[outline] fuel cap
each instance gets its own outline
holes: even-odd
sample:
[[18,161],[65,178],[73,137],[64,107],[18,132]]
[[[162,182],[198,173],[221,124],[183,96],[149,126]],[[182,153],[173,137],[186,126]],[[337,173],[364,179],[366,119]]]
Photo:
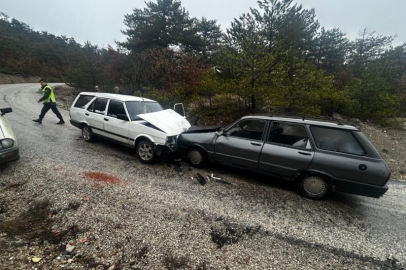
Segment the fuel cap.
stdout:
[[367,170],[367,165],[363,164],[361,164],[360,166],[359,164],[359,168],[362,172],[363,171]]

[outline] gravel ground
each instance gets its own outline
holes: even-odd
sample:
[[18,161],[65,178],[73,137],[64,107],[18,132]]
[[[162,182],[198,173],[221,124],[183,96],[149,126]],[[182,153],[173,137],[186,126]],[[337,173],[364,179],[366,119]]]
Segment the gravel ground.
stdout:
[[[14,110],[8,117],[19,139],[21,154],[20,161],[0,166],[0,269],[214,269],[402,269],[406,262],[405,244],[406,200],[405,182],[391,181],[389,191],[380,200],[337,193],[323,201],[312,201],[299,196],[291,184],[278,180],[215,166],[200,171],[168,157],[152,165],[143,165],[136,159],[132,150],[101,140],[93,144],[86,143],[81,139],[79,130],[69,125],[56,126],[57,118],[49,111],[42,126],[32,122],[42,107],[36,103],[38,85],[0,85],[0,107],[12,106]],[[206,177],[212,173],[225,179],[231,184],[221,183]],[[207,180],[203,186],[197,180],[198,173]],[[69,119],[68,113],[63,111],[64,118]]]

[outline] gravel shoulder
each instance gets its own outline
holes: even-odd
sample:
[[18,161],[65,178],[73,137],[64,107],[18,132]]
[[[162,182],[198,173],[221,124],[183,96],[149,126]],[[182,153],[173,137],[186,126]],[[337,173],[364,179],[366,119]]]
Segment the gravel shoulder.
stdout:
[[[32,122],[42,107],[35,102],[38,98],[37,85],[26,84],[17,86],[0,86],[0,106],[12,106],[14,111],[9,117],[20,143],[22,157],[19,161],[0,166],[0,269],[199,269],[402,269],[406,261],[405,245],[406,199],[405,182],[391,181],[389,191],[380,200],[337,193],[327,200],[316,202],[299,196],[292,185],[276,179],[270,179],[244,172],[214,166],[206,169],[194,169],[186,163],[165,158],[150,166],[139,163],[132,150],[101,140],[93,144],[82,141],[79,130],[69,125],[56,126],[57,119],[50,111],[41,127]],[[227,180],[230,184],[221,183],[206,177],[212,173]],[[201,185],[196,179],[198,173],[206,178],[206,185]],[[69,119],[68,112],[63,111],[64,118]],[[33,258],[40,258],[40,262],[33,262]]]

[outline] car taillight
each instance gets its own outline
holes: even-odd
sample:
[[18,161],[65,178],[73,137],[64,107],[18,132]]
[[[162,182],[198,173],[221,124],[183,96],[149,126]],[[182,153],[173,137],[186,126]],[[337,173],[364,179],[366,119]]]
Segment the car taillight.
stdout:
[[388,182],[391,178],[391,172],[388,176],[387,180]]

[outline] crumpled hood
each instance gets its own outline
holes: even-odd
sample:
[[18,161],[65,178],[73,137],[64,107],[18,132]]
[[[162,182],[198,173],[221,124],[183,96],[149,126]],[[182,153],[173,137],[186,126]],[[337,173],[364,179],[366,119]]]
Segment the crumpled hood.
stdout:
[[161,111],[152,113],[143,114],[137,115],[139,117],[155,126],[165,132],[169,136],[174,136],[178,135],[183,132],[188,130],[191,126],[189,122],[182,116],[177,113],[171,109]]

